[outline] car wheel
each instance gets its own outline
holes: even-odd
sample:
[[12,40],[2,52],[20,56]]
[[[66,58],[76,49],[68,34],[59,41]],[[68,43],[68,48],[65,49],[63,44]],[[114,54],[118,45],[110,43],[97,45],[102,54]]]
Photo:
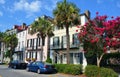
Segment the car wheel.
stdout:
[[16,65],[12,67],[15,69],[18,67]]
[[30,70],[27,66],[26,71],[28,71],[29,73]]
[[41,73],[40,69],[38,69],[37,72],[39,75]]

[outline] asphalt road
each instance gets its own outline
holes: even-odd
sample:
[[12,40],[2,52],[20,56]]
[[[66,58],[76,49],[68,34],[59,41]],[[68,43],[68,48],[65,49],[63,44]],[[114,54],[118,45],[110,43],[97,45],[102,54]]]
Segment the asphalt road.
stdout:
[[58,74],[39,74],[32,72],[27,72],[26,70],[16,69],[12,69],[7,67],[9,66],[5,65],[0,65],[0,77],[78,77],[76,76],[69,75],[61,74],[56,73]]

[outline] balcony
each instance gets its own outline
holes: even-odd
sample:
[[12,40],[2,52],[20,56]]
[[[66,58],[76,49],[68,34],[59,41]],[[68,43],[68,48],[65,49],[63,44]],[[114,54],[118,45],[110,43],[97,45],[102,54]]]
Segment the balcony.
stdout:
[[79,48],[80,44],[74,43],[76,44],[70,44],[70,48]]
[[25,48],[28,50],[32,50],[34,48],[30,47]]
[[[67,48],[67,44],[65,43],[66,44],[54,45],[50,45],[50,49],[55,50],[56,50],[59,49],[57,50],[62,49],[66,49]],[[70,47],[71,49],[75,48],[79,48],[79,44],[74,43],[76,44],[70,43]]]
[[56,50],[57,49],[61,49],[63,47],[60,45],[50,45],[50,49]]
[[27,50],[34,50],[41,49],[41,46],[34,46],[30,47],[27,47]]
[[16,53],[18,51],[25,51],[25,47],[21,47],[21,48],[17,47],[18,48],[15,48]]

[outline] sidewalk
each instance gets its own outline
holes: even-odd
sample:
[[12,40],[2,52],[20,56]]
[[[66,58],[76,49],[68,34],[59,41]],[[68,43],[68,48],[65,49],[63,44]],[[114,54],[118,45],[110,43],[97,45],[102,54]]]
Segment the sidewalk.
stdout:
[[48,76],[50,77],[87,77],[84,75],[72,75],[60,73],[52,75]]

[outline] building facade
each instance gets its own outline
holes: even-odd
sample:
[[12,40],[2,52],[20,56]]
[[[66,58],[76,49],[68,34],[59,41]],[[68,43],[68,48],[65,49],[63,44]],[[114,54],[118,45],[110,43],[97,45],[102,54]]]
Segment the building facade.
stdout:
[[28,30],[27,28],[27,33],[26,42],[27,40],[26,47],[25,56],[26,54],[25,59],[26,63],[28,60],[32,61],[30,60],[42,61],[46,61],[47,57],[47,45],[48,47],[47,42],[47,38],[46,36],[45,41],[43,47],[43,52],[41,49],[42,44],[40,36],[38,36],[38,33],[32,34],[34,35],[30,34],[29,30],[30,31],[31,30],[31,26],[29,26]]
[[[26,41],[24,40],[26,37],[21,35],[20,37],[18,35],[20,35],[22,33],[23,35],[26,35],[24,31],[27,29],[27,27],[25,23],[23,23],[22,25],[14,25],[12,29],[8,30],[5,32],[7,35],[13,35],[13,34],[16,34],[17,38],[18,38],[18,42],[20,42],[22,38],[22,42],[23,40]],[[13,58],[15,61],[16,59],[20,59],[18,57],[16,57],[17,52],[18,53],[20,51],[18,47],[17,48],[15,48],[15,50],[13,51],[14,53],[13,53],[14,55],[13,55]],[[6,51],[8,51],[9,50],[9,47],[6,47],[6,45],[4,44],[1,45],[1,48],[3,52],[4,53],[6,54]],[[9,62],[10,60],[9,58],[4,57],[4,60],[5,62]],[[23,54],[20,54],[23,55]],[[23,33],[22,32],[23,32]]]
[[17,33],[16,35],[18,39],[18,44],[16,48],[15,47],[15,51],[13,57],[14,60],[19,60],[24,61],[25,54],[25,50],[26,46],[25,47],[26,43],[27,30],[23,30],[23,31]]
[[[51,56],[53,63],[61,63],[66,64],[67,62],[67,51],[66,53],[67,44],[66,39],[67,41],[66,37],[66,33],[65,30],[66,32],[65,28],[61,29],[56,26],[54,30],[54,35],[51,39],[50,46],[51,46],[50,48],[51,52]],[[70,52],[69,50],[70,54],[69,53],[70,57],[70,63],[73,64],[82,64],[83,60],[83,54],[81,50],[82,50],[80,46],[80,43],[77,37],[78,32],[77,34],[76,30],[79,29],[75,26],[69,28],[70,43]],[[80,26],[84,25],[88,20],[89,16],[88,17],[89,13],[88,15],[89,12],[85,13],[80,15],[81,22],[81,25]]]

